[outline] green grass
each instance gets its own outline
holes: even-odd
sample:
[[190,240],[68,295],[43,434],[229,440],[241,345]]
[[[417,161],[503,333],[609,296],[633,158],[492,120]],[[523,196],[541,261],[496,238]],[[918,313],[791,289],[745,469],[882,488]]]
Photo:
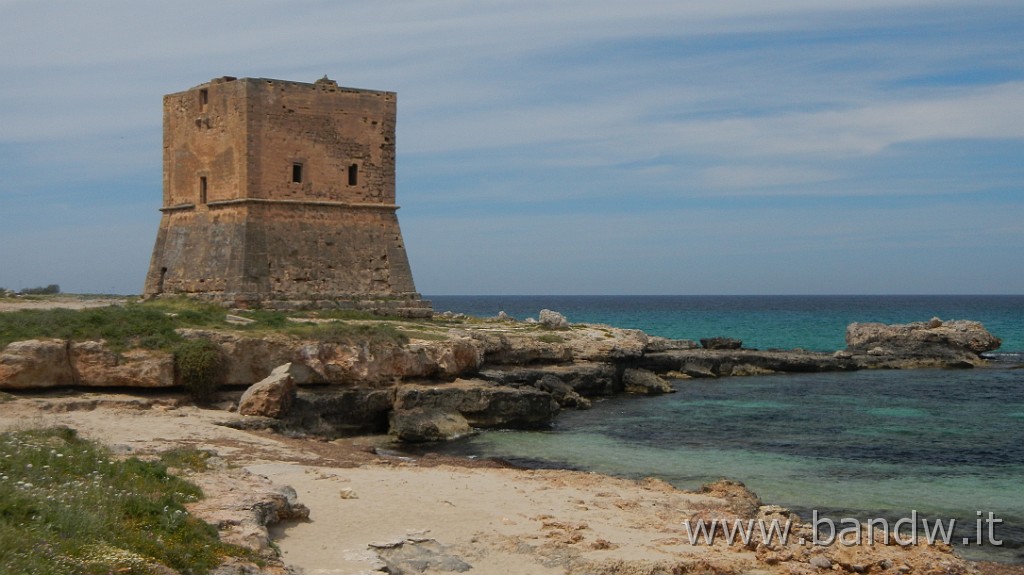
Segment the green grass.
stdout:
[[[286,313],[281,311],[255,310],[236,312],[241,316],[256,320],[253,324],[243,326],[231,325],[226,322],[227,310],[221,306],[185,297],[157,299],[153,301],[75,310],[57,308],[41,310],[31,309],[0,313],[0,348],[14,341],[50,338],[78,341],[91,340],[106,340],[109,347],[116,352],[132,348],[160,349],[173,352],[182,344],[182,338],[174,330],[179,328],[225,329],[256,332],[277,331],[296,336],[340,343],[353,343],[366,336],[371,343],[390,342],[404,344],[408,339],[387,322],[394,319],[359,311],[331,310]],[[312,326],[289,322],[287,317],[309,317],[340,320],[335,323]],[[350,323],[356,320],[385,322],[380,324]]]
[[135,458],[118,460],[100,445],[81,439],[69,428],[0,433],[0,573],[37,573],[41,575],[152,574],[158,565],[198,575],[209,572],[229,556],[255,559],[251,551],[219,541],[216,528],[190,515],[182,505],[203,497],[198,487],[169,474],[163,462],[145,462]]
[[45,338],[55,338],[69,340],[106,340],[111,349],[117,351],[137,347],[169,350],[182,339],[174,330],[179,327],[226,327],[224,308],[195,301],[162,300],[158,302],[125,304],[76,310],[58,308],[41,310],[29,309],[0,313],[0,348],[14,341]]
[[395,326],[389,323],[351,323],[336,322],[327,324],[309,325],[297,324],[287,330],[292,335],[324,342],[350,345],[355,344],[366,344],[371,346],[388,345],[405,345],[410,339]]

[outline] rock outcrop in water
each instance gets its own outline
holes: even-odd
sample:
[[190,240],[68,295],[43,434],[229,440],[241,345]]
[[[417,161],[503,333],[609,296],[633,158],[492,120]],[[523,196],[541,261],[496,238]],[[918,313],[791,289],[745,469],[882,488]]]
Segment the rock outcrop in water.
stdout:
[[879,363],[887,361],[906,362],[921,361],[926,364],[939,361],[951,366],[973,366],[982,361],[981,353],[998,349],[1002,341],[988,332],[979,322],[958,320],[944,322],[936,317],[927,322],[888,325],[879,323],[853,323],[848,326],[846,332],[847,351],[853,354],[865,355],[871,358],[879,358]]
[[[409,440],[439,439],[464,433],[463,421],[472,427],[531,428],[547,426],[560,409],[589,408],[591,398],[625,392],[649,395],[674,391],[667,379],[708,378],[790,372],[806,373],[874,368],[971,367],[985,363],[980,354],[998,348],[1000,341],[977,322],[937,320],[901,325],[851,323],[847,330],[847,349],[831,353],[802,351],[741,349],[738,340],[715,338],[719,343],[702,350],[692,341],[649,337],[641,331],[594,325],[575,325],[551,327],[508,319],[451,321],[447,319],[425,328],[435,331],[405,343],[303,341],[278,333],[256,336],[245,332],[183,329],[179,333],[186,338],[203,338],[218,344],[226,361],[223,385],[238,389],[262,380],[276,368],[290,363],[275,386],[249,392],[244,411],[274,418],[252,418],[252,425],[297,430],[328,436],[391,430]],[[60,340],[12,342],[0,352],[0,390],[36,389],[52,387],[124,387],[165,388],[178,386],[171,353],[151,350],[112,351],[102,342],[67,342]],[[293,381],[299,389],[294,393],[287,381]]]

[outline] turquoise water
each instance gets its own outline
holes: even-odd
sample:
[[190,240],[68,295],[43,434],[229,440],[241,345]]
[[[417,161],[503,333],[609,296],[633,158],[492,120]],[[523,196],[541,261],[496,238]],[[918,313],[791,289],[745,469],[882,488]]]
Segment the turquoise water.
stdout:
[[852,321],[906,322],[938,317],[979,320],[1004,340],[1004,353],[992,368],[964,370],[867,371],[851,373],[781,375],[674,382],[678,393],[654,398],[623,396],[596,402],[592,410],[563,412],[549,432],[489,432],[442,447],[452,453],[503,458],[526,465],[567,467],[628,476],[657,476],[685,489],[725,476],[743,481],[767,502],[785,505],[809,518],[811,509],[835,517],[899,519],[913,511],[930,519],[958,519],[957,542],[974,535],[976,512],[991,513],[1005,521],[995,529],[1003,546],[958,547],[968,557],[1024,562],[1024,369],[1015,369],[1023,349],[1024,297],[829,298],[562,298],[434,298],[435,308],[491,316],[502,310],[520,317],[535,316],[542,306],[563,312],[573,321],[591,321],[636,328],[661,335],[694,339],[711,335],[739,336],[751,347],[801,347],[826,350],[842,347],[842,327],[837,340],[833,330]]
[[609,324],[617,327],[641,329],[650,334],[679,339],[697,339],[721,335],[742,339],[745,347],[763,349],[800,347],[811,350],[830,351],[843,348],[846,325],[855,322],[903,323],[928,320],[935,316],[945,319],[969,319],[982,322],[992,333],[1003,339],[1002,351],[1024,352],[1024,296],[430,296],[436,311],[449,310],[482,317],[496,316],[501,310],[517,318],[537,317],[539,310],[546,308],[561,312],[572,322]]

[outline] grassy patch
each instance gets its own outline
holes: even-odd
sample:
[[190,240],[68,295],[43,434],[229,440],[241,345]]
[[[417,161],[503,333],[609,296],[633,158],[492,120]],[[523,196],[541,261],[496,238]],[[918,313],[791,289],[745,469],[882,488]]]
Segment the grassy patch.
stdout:
[[546,333],[538,336],[536,339],[541,342],[551,344],[564,343],[566,340],[566,338],[560,335],[551,333]]
[[333,343],[350,345],[364,343],[372,346],[377,345],[405,345],[409,340],[408,336],[403,333],[396,327],[388,323],[351,323],[336,322],[311,326],[296,325],[288,330],[292,335],[316,340],[327,343]]
[[59,308],[49,309],[29,309],[0,313],[0,348],[14,341],[47,338],[55,338],[69,340],[106,340],[111,349],[118,351],[135,347],[171,350],[181,339],[174,329],[181,327],[226,327],[224,308],[182,298],[143,303],[133,303],[75,310]]
[[216,528],[188,514],[183,504],[203,496],[197,486],[168,474],[164,464],[136,459],[116,460],[104,447],[78,438],[72,429],[53,429],[0,433],[0,573],[38,573],[44,575],[119,573],[134,575],[155,573],[160,565],[186,573],[205,574],[228,556],[252,558],[251,551],[219,542]]

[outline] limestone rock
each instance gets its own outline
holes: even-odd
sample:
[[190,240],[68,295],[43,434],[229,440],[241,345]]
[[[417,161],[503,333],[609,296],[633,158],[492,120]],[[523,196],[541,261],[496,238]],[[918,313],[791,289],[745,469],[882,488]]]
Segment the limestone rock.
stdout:
[[551,394],[561,407],[571,407],[579,409],[589,409],[591,406],[591,401],[583,397],[571,386],[558,377],[552,374],[545,374],[533,384],[536,388]]
[[63,340],[55,339],[46,340],[30,340],[14,342],[6,346],[0,353],[0,389],[25,389],[64,386],[74,384],[74,377],[69,360],[67,343]]
[[538,319],[539,323],[545,327],[552,329],[569,329],[570,325],[566,317],[558,312],[546,309],[542,309],[539,313]]
[[324,387],[299,390],[291,410],[279,421],[273,421],[273,428],[285,431],[294,430],[329,438],[334,438],[363,433],[386,433],[389,425],[388,416],[394,406],[395,389],[376,389],[361,387],[351,388]]
[[[542,341],[532,334],[512,333],[497,333],[474,331],[471,336],[478,344],[484,355],[483,363],[502,365],[525,365],[541,363],[561,363],[573,361],[573,350],[563,341]],[[552,334],[562,338],[562,334]]]
[[737,339],[724,337],[714,337],[710,338],[701,338],[700,341],[701,346],[705,349],[714,350],[727,350],[740,349],[742,346],[742,341]]
[[266,378],[250,386],[244,393],[239,401],[238,412],[243,415],[250,415],[266,417],[279,418],[287,414],[293,404],[296,393],[296,384],[290,372],[291,364],[289,363],[278,367]]
[[418,407],[410,409],[401,409],[393,411],[390,418],[390,433],[402,441],[411,442],[428,442],[449,440],[470,434],[474,431],[466,419],[458,412],[443,411],[436,409]]
[[624,370],[622,378],[623,384],[626,392],[630,393],[646,395],[656,395],[666,393],[671,393],[675,391],[669,383],[656,374],[648,370],[642,369],[628,368]]
[[548,426],[560,408],[552,395],[530,387],[514,388],[497,385],[483,380],[457,380],[453,383],[429,386],[409,384],[397,387],[394,410],[407,410],[417,408],[435,409],[444,412],[459,412],[473,427],[490,428],[535,428]]
[[459,556],[454,554],[449,547],[429,538],[417,538],[381,545],[371,544],[385,564],[384,572],[397,575],[411,575],[417,573],[460,573],[472,570],[474,568]]
[[730,511],[743,518],[749,518],[756,517],[762,504],[758,496],[747,488],[742,482],[725,479],[721,479],[717,481],[702,485],[699,492],[716,498],[723,499],[727,502]]
[[265,558],[275,558],[277,554],[273,547],[267,527],[283,521],[308,519],[310,510],[298,501],[296,491],[288,486],[276,487],[266,478],[241,469],[218,473],[198,474],[190,478],[200,484],[205,497],[199,501],[189,505],[189,512],[218,527],[220,539],[225,542],[244,546],[254,550]]
[[293,361],[307,366],[318,375],[322,381],[339,384],[379,386],[388,385],[398,380],[428,378],[450,380],[462,375],[474,374],[483,362],[483,351],[481,346],[471,338],[455,338],[444,341],[408,344],[404,346],[380,344],[342,344],[319,342],[307,342],[299,347],[293,356]]
[[218,345],[225,361],[224,384],[231,386],[247,386],[266,377],[278,366],[293,361],[292,355],[296,346],[295,342],[288,337],[278,334],[262,334],[258,336],[241,335],[237,333],[212,330],[190,329],[178,329],[178,334],[187,339],[206,339]]
[[846,332],[847,350],[853,353],[877,354],[881,351],[888,355],[912,357],[927,357],[954,361],[964,359],[978,360],[981,353],[998,349],[1002,341],[990,333],[979,322],[959,320],[933,322],[918,322],[906,324],[854,323],[848,326]]
[[700,347],[698,343],[691,340],[678,340],[655,336],[648,336],[648,343],[645,350],[647,352],[659,352],[675,350],[684,350],[695,349]]
[[[503,385],[514,386],[531,385],[545,391],[551,391],[542,387],[539,382],[547,376],[553,376],[562,381],[582,397],[605,396],[622,391],[621,379],[614,364],[599,362],[574,362],[557,365],[501,367],[482,370],[479,374],[484,379]],[[556,397],[558,399],[556,392],[552,392]]]
[[566,344],[570,349],[574,360],[581,361],[613,361],[625,359],[640,358],[645,352],[649,343],[649,338],[644,332],[637,330],[610,328],[603,326],[578,327],[565,334]]
[[171,353],[156,350],[134,349],[118,353],[111,352],[103,342],[87,341],[71,344],[69,354],[75,385],[93,387],[169,388],[174,386],[174,359]]

